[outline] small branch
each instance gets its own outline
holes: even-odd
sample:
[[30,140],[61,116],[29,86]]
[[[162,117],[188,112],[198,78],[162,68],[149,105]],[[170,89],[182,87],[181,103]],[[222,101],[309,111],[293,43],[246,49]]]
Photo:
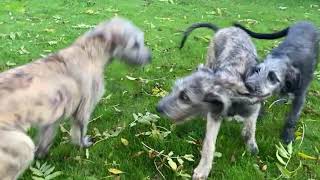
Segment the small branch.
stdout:
[[156,168],[156,169],[162,177],[162,178],[166,180],[166,178],[165,177],[159,169],[157,165],[156,166],[156,161],[154,159],[154,164]]
[[276,101],[272,102],[270,106],[268,107],[269,109],[275,104],[282,101],[286,101],[288,99],[283,98],[282,99],[274,100]]

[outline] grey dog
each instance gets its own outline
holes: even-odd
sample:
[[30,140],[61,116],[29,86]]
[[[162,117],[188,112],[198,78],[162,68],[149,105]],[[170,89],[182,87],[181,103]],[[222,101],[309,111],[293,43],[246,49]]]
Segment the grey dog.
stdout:
[[[59,121],[64,118],[72,117],[72,124],[71,135],[74,144],[84,147],[90,146],[91,142],[86,135],[87,127],[90,116],[95,106],[104,94],[104,73],[106,66],[110,63],[113,58],[119,58],[130,64],[142,65],[150,62],[151,57],[151,53],[144,43],[144,36],[142,31],[129,21],[121,18],[114,18],[110,20],[102,23],[76,40],[72,45],[46,57],[22,66],[7,71],[0,74],[0,135],[1,139],[0,148],[0,180],[14,180],[23,172],[34,158],[34,152],[38,156],[42,156],[47,153],[54,137],[54,130]],[[36,148],[32,140],[26,133],[26,129],[30,126],[40,127],[40,139]]]
[[162,99],[157,106],[157,111],[167,116],[177,122],[181,122],[192,117],[197,116],[207,117],[206,133],[201,154],[201,159],[199,165],[194,169],[193,179],[206,179],[208,176],[212,167],[213,155],[215,148],[215,144],[218,133],[223,117],[232,117],[236,116],[241,117],[244,122],[244,127],[242,133],[246,143],[248,150],[254,153],[258,153],[258,147],[256,143],[255,136],[256,121],[259,113],[260,106],[260,102],[254,104],[242,99],[241,94],[249,93],[244,85],[243,78],[247,70],[257,64],[256,59],[257,55],[255,47],[247,33],[241,29],[233,27],[221,29],[212,24],[206,23],[198,23],[191,26],[185,31],[181,46],[182,47],[191,31],[202,26],[218,32],[211,41],[208,50],[206,66],[201,65],[197,70],[190,75],[177,80],[170,94]]
[[252,69],[246,78],[245,83],[247,87],[252,95],[264,99],[275,93],[286,94],[292,94],[294,98],[291,109],[288,115],[282,134],[282,138],[286,144],[294,140],[294,130],[304,104],[308,88],[313,78],[313,74],[316,68],[319,51],[319,33],[316,27],[311,22],[298,22],[291,26],[273,34],[265,34],[252,32],[239,24],[234,25],[244,30],[253,37],[261,39],[272,39],[286,36],[285,40],[280,45],[274,49],[272,51],[262,63],[252,68]]

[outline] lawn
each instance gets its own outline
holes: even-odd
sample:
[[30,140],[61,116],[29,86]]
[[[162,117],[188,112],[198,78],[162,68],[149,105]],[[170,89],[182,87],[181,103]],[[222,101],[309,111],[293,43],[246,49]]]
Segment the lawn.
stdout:
[[[55,178],[75,180],[116,179],[179,179],[191,175],[200,158],[201,143],[205,132],[205,122],[199,118],[182,125],[175,125],[169,120],[163,117],[158,119],[152,116],[143,119],[139,116],[136,123],[133,114],[156,113],[155,106],[163,94],[170,89],[175,79],[188,74],[199,64],[205,62],[206,48],[212,32],[208,30],[196,30],[181,51],[177,48],[181,39],[181,32],[192,23],[201,21],[214,23],[221,27],[230,26],[232,22],[239,21],[256,31],[270,32],[284,28],[298,20],[310,20],[320,27],[320,4],[318,0],[257,0],[253,1],[239,0],[146,0],[142,1],[136,0],[76,0],[72,1],[62,0],[0,0],[0,65],[1,71],[27,63],[40,57],[68,46],[80,35],[96,24],[113,16],[119,15],[130,19],[145,32],[146,43],[153,49],[153,63],[143,68],[133,68],[116,61],[108,67],[105,74],[106,90],[104,98],[98,105],[92,115],[88,132],[97,143],[88,149],[80,149],[68,143],[68,121],[64,121],[61,125],[53,146],[48,157],[38,161],[38,165],[45,163],[55,167],[52,173],[61,171],[62,175]],[[274,179],[281,175],[276,163],[281,164],[276,156],[276,144],[280,143],[279,135],[283,125],[288,103],[277,103],[270,106],[276,97],[265,102],[263,115],[258,119],[256,137],[260,152],[255,157],[245,151],[245,146],[240,135],[242,125],[236,122],[224,122],[218,137],[216,148],[217,153],[209,179]],[[286,168],[290,171],[297,170],[293,179],[320,179],[320,71],[318,71],[309,92],[305,106],[296,133],[297,139],[293,145],[293,152]],[[269,50],[278,44],[280,40],[268,41],[254,40],[261,58],[265,57]],[[21,179],[31,179],[37,171],[28,169]],[[36,162],[32,167],[37,168]]]

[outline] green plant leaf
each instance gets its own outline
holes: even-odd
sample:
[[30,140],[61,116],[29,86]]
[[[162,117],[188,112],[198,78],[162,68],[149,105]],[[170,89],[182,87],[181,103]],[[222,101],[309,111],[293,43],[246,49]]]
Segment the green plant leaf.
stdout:
[[176,171],[177,169],[177,165],[170,157],[166,158],[168,159],[168,163],[172,170]]
[[180,165],[183,165],[184,161],[179,157],[177,157],[177,161],[178,161]]
[[214,152],[214,157],[220,158],[221,156],[222,158],[222,153],[220,152]]
[[45,177],[45,180],[50,180],[55,178],[63,174],[61,171],[57,171]]
[[194,156],[191,154],[187,154],[183,156],[183,158],[189,161],[194,161],[193,158]]
[[285,162],[279,154],[279,152],[277,149],[276,156],[278,160],[281,164],[286,165],[286,163]]
[[284,158],[289,159],[289,156],[287,155],[289,155],[287,151],[285,150],[283,146],[277,146],[276,144],[277,151],[280,153],[278,154]]
[[298,155],[299,156],[305,159],[313,160],[317,160],[317,158],[306,154],[301,152],[299,152]]
[[55,167],[54,166],[48,169],[48,170],[44,172],[44,175],[45,177],[52,173],[54,171]]
[[35,180],[46,180],[44,178],[40,177],[32,176],[32,179]]
[[30,168],[31,172],[32,170],[33,175],[39,176],[42,177],[44,175],[42,171],[38,169],[31,167]]
[[289,155],[291,155],[293,151],[292,142],[292,140],[288,145],[287,147]]
[[291,173],[285,168],[279,164],[277,162],[276,165],[281,173],[285,178],[290,178],[291,177]]

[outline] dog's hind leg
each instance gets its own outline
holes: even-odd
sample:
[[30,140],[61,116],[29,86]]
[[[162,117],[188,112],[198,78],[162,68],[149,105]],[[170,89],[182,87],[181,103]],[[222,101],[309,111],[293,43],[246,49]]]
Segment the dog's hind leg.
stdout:
[[14,131],[0,130],[1,143],[0,144],[0,180],[16,180],[21,173],[27,168],[32,161],[34,157],[34,153],[35,147],[33,142],[29,136],[22,132],[18,131]]
[[218,133],[220,128],[221,122],[223,120],[212,117],[211,113],[208,113],[207,118],[206,133],[205,138],[203,142],[203,145],[201,155],[201,159],[198,165],[194,171],[193,178],[194,179],[207,179],[208,176],[212,167],[215,149],[215,145]]
[[56,124],[49,124],[51,125],[46,125],[40,128],[39,139],[39,140],[35,154],[37,158],[40,158],[46,155],[48,152],[52,144],[52,140],[54,139],[55,135]]
[[86,135],[87,131],[87,128],[89,121],[92,109],[92,106],[91,101],[85,98],[85,99],[82,100],[76,112],[73,116],[73,120],[71,130],[71,135],[73,143],[82,147],[88,147],[92,145],[92,143],[90,140],[90,138]]
[[305,102],[305,98],[307,93],[307,90],[303,90],[305,91],[301,91],[301,93],[297,94],[295,94],[291,107],[291,109],[288,115],[288,117],[285,123],[285,125],[282,134],[282,138],[284,142],[285,143],[287,144],[294,140],[294,135],[296,124],[300,116],[303,106]]
[[242,136],[243,136],[248,150],[253,154],[257,154],[259,150],[258,151],[258,146],[257,146],[255,137],[256,125],[257,118],[258,118],[261,106],[261,104],[256,104],[255,106],[254,104],[253,110],[251,114],[248,118],[246,118],[244,122],[244,126],[242,132]]

